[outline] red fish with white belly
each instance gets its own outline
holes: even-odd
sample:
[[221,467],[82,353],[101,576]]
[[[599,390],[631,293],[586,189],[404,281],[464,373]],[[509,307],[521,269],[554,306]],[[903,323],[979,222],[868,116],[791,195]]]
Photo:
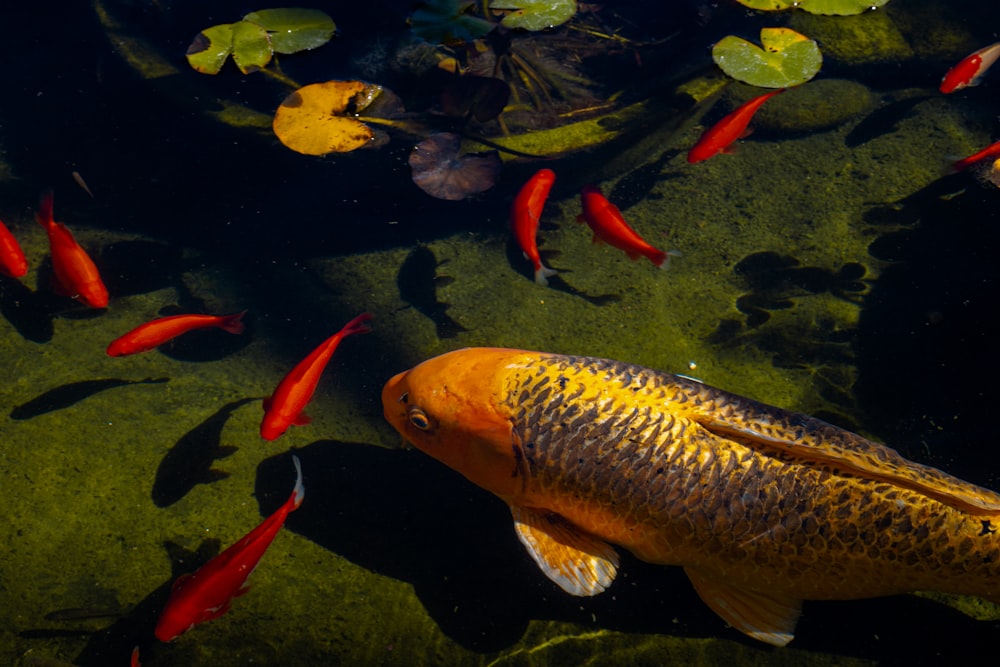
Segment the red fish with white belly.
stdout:
[[967,87],[977,85],[984,74],[1000,57],[1000,41],[976,51],[962,59],[945,74],[939,87],[940,92],[948,94]]
[[43,196],[36,218],[48,234],[53,271],[57,282],[57,292],[76,299],[91,308],[99,309],[107,307],[109,300],[108,291],[103,282],[96,266],[85,250],[77,243],[69,229],[63,224],[55,221],[53,214],[54,197],[52,192],[48,192]]
[[679,255],[676,251],[665,252],[654,247],[647,242],[633,229],[627,223],[618,208],[604,197],[597,187],[589,185],[583,188],[581,195],[583,213],[577,217],[579,222],[586,222],[593,232],[593,242],[601,241],[626,252],[627,256],[634,261],[641,257],[647,257],[656,267],[664,268],[670,257]]
[[199,624],[220,617],[228,611],[234,598],[248,591],[247,580],[284,524],[288,514],[300,506],[304,497],[304,488],[301,467],[298,457],[292,456],[297,475],[293,492],[285,503],[252,531],[192,574],[180,576],[174,583],[170,596],[158,621],[154,634],[161,641],[170,641]]
[[556,274],[556,271],[543,265],[537,245],[536,237],[542,211],[555,180],[555,173],[550,169],[544,168],[536,172],[522,187],[513,202],[511,212],[511,224],[514,235],[526,258],[532,262],[535,282],[540,285],[547,285],[547,278]]
[[322,343],[288,373],[282,380],[270,398],[264,400],[265,413],[260,429],[261,438],[269,441],[274,440],[284,433],[291,425],[301,425],[309,423],[309,418],[302,412],[313,396],[323,372],[343,338],[350,335],[371,332],[371,327],[366,323],[374,317],[369,313],[363,313],[349,322],[338,332]]
[[218,328],[233,334],[241,334],[244,330],[242,319],[246,311],[230,315],[218,316],[202,314],[188,314],[171,316],[155,319],[137,327],[110,343],[106,351],[108,355],[114,357],[135,354],[153,349],[183,334],[197,329]]

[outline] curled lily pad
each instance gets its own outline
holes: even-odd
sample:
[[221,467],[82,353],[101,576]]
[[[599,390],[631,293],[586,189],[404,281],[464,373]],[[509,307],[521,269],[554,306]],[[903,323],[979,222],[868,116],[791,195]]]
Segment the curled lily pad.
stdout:
[[796,7],[813,14],[832,15],[856,15],[872,9],[876,9],[885,5],[890,0],[738,0],[742,5],[755,9],[765,11],[778,11]]
[[316,48],[326,43],[333,37],[336,27],[332,19],[324,12],[314,9],[292,8],[268,9],[253,12],[244,16],[243,21],[259,25],[269,33],[272,48],[276,53],[289,54]]
[[429,0],[413,12],[409,19],[409,26],[417,36],[433,44],[453,44],[473,41],[486,35],[497,26],[493,23],[473,15],[467,12],[474,4],[473,0]]
[[442,132],[432,135],[415,146],[408,159],[412,172],[412,179],[416,185],[430,195],[440,199],[457,201],[489,189],[493,186],[502,166],[502,162],[495,151],[479,154],[460,154],[461,138],[458,134]]
[[763,28],[761,32],[761,47],[735,36],[728,36],[717,42],[712,51],[713,59],[724,72],[733,78],[755,86],[771,88],[784,88],[801,84],[814,77],[822,65],[822,56],[816,42],[795,31],[785,28]]
[[339,81],[335,80],[305,86],[290,94],[277,109],[272,125],[274,133],[284,145],[297,152],[310,155],[324,155],[335,152],[348,152],[369,144],[374,136],[373,130],[365,124],[347,115],[356,113],[375,100],[383,89],[379,86],[359,81]]
[[573,17],[577,11],[577,0],[492,0],[489,6],[491,10],[512,10],[503,17],[501,24],[508,28],[520,28],[531,31],[539,31],[561,25]]

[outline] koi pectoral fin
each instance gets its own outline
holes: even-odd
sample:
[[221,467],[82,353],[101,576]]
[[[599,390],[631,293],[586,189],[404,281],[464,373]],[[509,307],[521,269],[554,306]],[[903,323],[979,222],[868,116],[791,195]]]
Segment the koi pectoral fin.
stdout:
[[567,593],[578,596],[593,596],[603,591],[613,582],[619,563],[618,554],[611,545],[581,530],[561,517],[552,513],[511,505],[517,535],[543,573]]
[[793,639],[795,626],[801,613],[801,600],[736,587],[706,575],[694,569],[685,567],[684,569],[700,598],[720,617],[738,630],[751,637],[775,646],[784,646]]
[[293,419],[292,424],[297,426],[301,426],[306,425],[311,423],[311,418],[303,412],[301,412]]

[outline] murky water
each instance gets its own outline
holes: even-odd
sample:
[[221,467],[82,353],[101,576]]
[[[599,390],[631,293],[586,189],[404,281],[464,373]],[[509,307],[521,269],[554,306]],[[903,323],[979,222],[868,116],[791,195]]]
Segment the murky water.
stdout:
[[[382,416],[378,393],[387,377],[435,354],[465,346],[492,345],[609,357],[685,374],[768,403],[809,413],[890,443],[906,455],[998,489],[990,415],[998,366],[992,343],[1000,191],[947,165],[997,140],[1000,72],[978,87],[944,97],[935,90],[945,69],[971,51],[997,40],[998,12],[989,2],[893,2],[880,11],[851,18],[752,14],[737,6],[690,3],[662,12],[628,4],[599,16],[637,44],[587,39],[609,58],[599,90],[608,97],[618,80],[644,109],[614,139],[543,163],[559,174],[538,235],[543,258],[560,273],[548,289],[537,285],[506,227],[510,200],[541,162],[509,161],[491,190],[461,202],[436,201],[412,184],[406,158],[416,138],[395,132],[380,150],[316,158],[291,153],[266,132],[213,117],[228,99],[257,114],[275,108],[289,91],[261,75],[205,77],[188,69],[182,54],[198,29],[239,18],[249,8],[232,4],[105,2],[58,11],[0,9],[11,35],[0,121],[0,216],[22,244],[32,269],[22,281],[0,278],[0,493],[5,506],[0,526],[0,663],[124,665],[137,644],[145,665],[929,664],[969,660],[997,642],[997,623],[918,596],[850,602],[808,602],[793,644],[777,651],[744,639],[703,606],[680,571],[625,559],[618,582],[596,599],[572,599],[543,578],[517,542],[503,504],[417,451],[405,450]],[[761,26],[790,25],[818,40],[826,58],[820,77],[769,102],[736,152],[690,166],[683,157],[705,126],[756,91],[735,83],[712,102],[677,104],[677,85],[714,78],[708,47],[726,33],[754,37]],[[151,636],[172,581],[244,535],[286,499],[293,485],[292,450],[302,459],[307,494],[228,613],[164,645]],[[408,2],[366,10],[324,6],[341,31],[331,44],[281,61],[299,79],[384,77],[418,111],[435,105],[436,88],[400,66]],[[269,443],[259,437],[261,401],[294,364],[356,314],[372,311],[374,332],[344,340],[307,411],[314,420]],[[47,238],[32,217],[42,190],[55,190],[56,215],[94,255],[112,295],[109,309],[95,313],[52,293]],[[681,253],[664,272],[600,244],[577,221],[580,187],[598,183],[648,241]],[[207,332],[141,355],[110,359],[103,350],[112,339],[153,317],[176,312],[230,313],[248,309],[243,335]],[[137,68],[154,53],[176,71]],[[93,618],[46,617],[67,608],[91,610]]]

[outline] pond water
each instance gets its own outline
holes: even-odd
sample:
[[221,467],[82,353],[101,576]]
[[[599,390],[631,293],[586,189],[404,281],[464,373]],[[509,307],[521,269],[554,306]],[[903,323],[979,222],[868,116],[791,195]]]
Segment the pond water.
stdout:
[[[854,18],[758,13],[728,2],[628,3],[584,7],[568,25],[517,43],[522,62],[506,72],[522,90],[506,114],[513,136],[560,128],[529,146],[546,159],[506,156],[494,187],[460,201],[436,200],[414,185],[407,159],[419,136],[388,127],[382,147],[315,158],[289,151],[262,124],[292,89],[280,80],[226,65],[216,78],[190,70],[183,54],[198,31],[262,8],[229,2],[95,0],[51,11],[38,3],[0,10],[7,32],[0,134],[0,217],[23,247],[31,269],[23,279],[0,278],[0,492],[5,508],[0,525],[0,663],[31,665],[126,665],[136,645],[144,665],[292,665],[953,664],[978,658],[1000,639],[998,608],[980,601],[912,596],[806,604],[793,643],[777,650],[744,638],[702,604],[679,568],[650,566],[624,553],[618,580],[601,596],[574,599],[543,577],[516,538],[503,503],[423,453],[406,447],[382,416],[380,389],[389,377],[435,355],[467,346],[499,346],[610,358],[685,375],[763,402],[813,415],[891,445],[906,456],[990,488],[1000,488],[991,415],[1000,365],[992,340],[1000,270],[993,256],[1000,232],[1000,192],[981,169],[955,173],[949,165],[1000,138],[1000,70],[979,85],[946,96],[936,90],[944,72],[965,55],[999,40],[1000,8],[986,1],[897,1]],[[301,83],[354,78],[378,82],[400,95],[412,121],[504,142],[497,119],[464,123],[441,115],[444,70],[413,65],[413,52],[429,56],[405,22],[412,3],[302,3],[331,14],[339,33],[324,47],[279,58],[283,73]],[[817,40],[825,58],[819,77],[768,102],[734,152],[689,165],[684,156],[705,129],[761,90],[728,81],[712,64],[710,46],[728,33],[754,39],[764,26],[789,26]],[[302,461],[306,495],[227,614],[164,644],[151,635],[174,580],[240,538],[286,500],[294,482],[293,451]],[[307,409],[313,420],[270,442],[260,439],[261,402],[294,365],[351,318],[372,312],[372,333],[343,340]],[[92,310],[54,292],[48,238],[33,218],[43,191],[55,192],[55,214],[93,256],[111,295],[108,309]],[[652,245],[678,252],[665,271],[597,243],[576,219],[584,185],[597,184]],[[143,322],[167,314],[247,312],[245,333],[200,332],[143,354],[109,358],[107,343]],[[558,272],[547,287],[537,285],[507,226],[511,202],[521,185],[542,166],[558,174],[537,236],[544,261]],[[544,94],[525,67],[527,63],[565,86]]]

